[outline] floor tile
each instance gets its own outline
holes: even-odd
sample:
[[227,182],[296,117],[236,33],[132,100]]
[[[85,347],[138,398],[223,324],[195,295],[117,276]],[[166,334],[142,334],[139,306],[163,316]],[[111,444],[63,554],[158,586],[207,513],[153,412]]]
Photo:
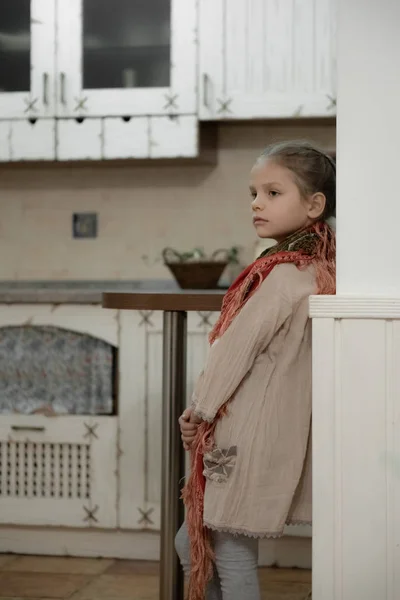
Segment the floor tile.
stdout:
[[144,575],[150,575],[159,576],[159,563],[157,562],[144,561],[126,560],[119,560],[114,562],[114,563],[111,567],[107,569],[106,574],[109,575],[125,574]]
[[0,571],[2,570],[8,565],[14,561],[18,558],[17,555],[9,554],[0,554]]
[[288,582],[311,583],[311,570],[301,569],[272,568],[260,568],[259,572],[260,582],[268,582],[270,581],[274,582]]
[[53,573],[83,574],[92,575],[101,574],[114,564],[115,561],[111,559],[102,559],[63,557],[29,556],[20,556],[14,561],[2,569],[11,572],[30,572]]
[[300,583],[272,582],[269,582],[266,584],[262,585],[262,592],[261,596],[262,600],[305,600],[309,594],[310,588],[310,584]]
[[53,599],[62,599],[67,598],[72,594],[83,587],[91,578],[86,575],[57,574],[38,573],[2,572],[0,575],[0,590],[4,597],[13,597]]
[[72,596],[71,600],[133,600],[158,600],[159,583],[157,577],[149,575],[129,575],[125,574],[117,575],[113,575],[105,574],[95,579],[94,581]]
[[[159,566],[158,562],[58,557],[0,555],[0,600],[159,600]],[[294,569],[261,568],[259,573],[262,592],[262,600],[308,600],[311,587],[311,571]]]

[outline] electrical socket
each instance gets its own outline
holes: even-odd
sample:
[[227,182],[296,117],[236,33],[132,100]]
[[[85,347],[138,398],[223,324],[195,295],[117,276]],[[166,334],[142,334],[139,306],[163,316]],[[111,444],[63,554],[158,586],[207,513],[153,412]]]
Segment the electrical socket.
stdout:
[[73,213],[72,220],[72,230],[73,238],[96,238],[98,233],[98,217],[97,213]]

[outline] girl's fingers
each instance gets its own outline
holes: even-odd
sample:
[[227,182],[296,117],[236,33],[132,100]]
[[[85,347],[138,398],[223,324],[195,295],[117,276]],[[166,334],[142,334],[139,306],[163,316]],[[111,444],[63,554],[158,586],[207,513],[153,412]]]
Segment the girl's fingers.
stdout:
[[190,444],[189,444],[185,442],[183,442],[183,446],[185,451],[189,451],[190,449]]
[[187,408],[182,414],[179,420],[188,421],[190,420],[192,412],[192,410],[191,408]]
[[190,423],[190,421],[189,421],[183,417],[183,414],[178,420],[178,421],[181,426],[184,425],[189,425]]
[[184,439],[184,436],[181,436],[182,441],[184,449],[186,450],[190,450],[191,445],[192,441],[187,441],[185,437]]
[[191,444],[194,440],[196,436],[194,435],[188,435],[182,434],[181,437],[182,441],[186,443]]
[[195,432],[197,431],[198,425],[190,423],[184,422],[180,422],[180,428],[183,433],[183,431],[188,432]]

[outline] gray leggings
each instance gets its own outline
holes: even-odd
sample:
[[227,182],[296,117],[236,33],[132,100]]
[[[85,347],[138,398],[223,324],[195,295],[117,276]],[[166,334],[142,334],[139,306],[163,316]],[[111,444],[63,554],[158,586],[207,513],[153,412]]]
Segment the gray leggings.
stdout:
[[[212,531],[212,537],[215,554],[215,566],[214,575],[207,588],[205,600],[260,600],[260,594],[258,576],[258,540],[244,536],[237,536],[227,533]],[[175,547],[185,573],[188,574],[190,570],[190,547],[186,524],[184,524],[176,535],[175,542]]]

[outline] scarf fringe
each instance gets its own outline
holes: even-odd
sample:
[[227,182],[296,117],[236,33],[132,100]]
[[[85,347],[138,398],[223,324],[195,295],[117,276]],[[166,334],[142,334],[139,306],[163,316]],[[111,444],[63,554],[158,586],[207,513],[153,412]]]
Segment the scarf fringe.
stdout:
[[[336,250],[335,235],[326,223],[317,223],[306,230],[298,233],[263,254],[239,276],[225,295],[220,316],[209,337],[210,343],[222,336],[247,301],[257,290],[276,265],[293,262],[300,270],[313,263],[316,272],[317,294],[335,294],[335,256]],[[188,595],[189,600],[204,600],[206,587],[213,575],[214,555],[211,540],[211,532],[203,523],[205,483],[203,460],[204,454],[213,448],[215,427],[220,418],[226,414],[229,401],[221,407],[212,423],[201,422],[191,449],[191,472],[187,483],[181,494],[187,509],[187,525],[190,542],[191,566]]]
[[205,589],[213,574],[214,553],[212,547],[210,530],[203,525],[203,515],[205,484],[203,473],[203,455],[213,444],[213,436],[215,424],[203,422],[198,429],[191,453],[191,467],[189,479],[182,493],[182,497],[187,508],[187,515],[186,519],[190,543],[191,569],[188,592],[188,599],[193,600],[204,600]]

